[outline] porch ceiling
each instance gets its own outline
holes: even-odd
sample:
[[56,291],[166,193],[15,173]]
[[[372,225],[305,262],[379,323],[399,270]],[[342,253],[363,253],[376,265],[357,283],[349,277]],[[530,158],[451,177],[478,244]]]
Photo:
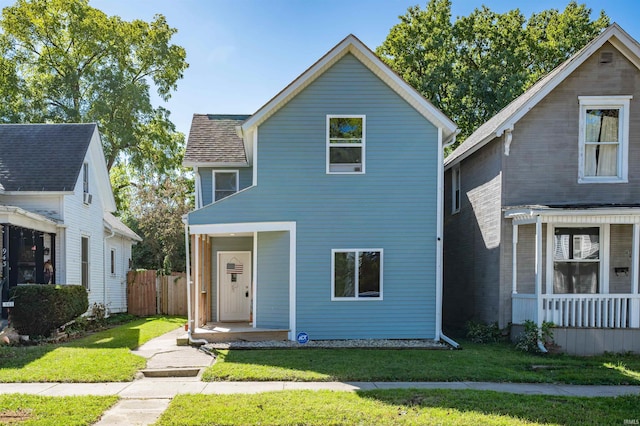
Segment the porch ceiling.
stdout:
[[8,224],[21,227],[49,233],[56,233],[58,228],[62,226],[53,220],[39,214],[31,212],[15,206],[8,206],[0,205],[0,224]]
[[529,224],[536,223],[539,219],[541,223],[598,223],[621,224],[631,224],[640,223],[640,207],[636,206],[620,206],[576,207],[527,206],[525,207],[508,207],[504,208],[504,217],[508,219],[512,219],[514,224]]

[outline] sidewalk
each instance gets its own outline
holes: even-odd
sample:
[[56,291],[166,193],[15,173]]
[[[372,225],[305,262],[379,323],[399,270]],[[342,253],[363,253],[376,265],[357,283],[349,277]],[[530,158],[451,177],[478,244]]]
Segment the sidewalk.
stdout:
[[594,397],[612,397],[630,394],[640,395],[640,386],[591,386],[550,384],[467,382],[201,382],[199,374],[192,377],[165,377],[169,375],[179,375],[185,372],[200,371],[213,364],[213,357],[193,347],[176,345],[176,338],[184,334],[181,328],[149,341],[133,352],[147,359],[147,368],[142,372],[150,377],[140,374],[138,379],[132,382],[104,383],[1,383],[0,394],[19,393],[52,396],[93,395],[117,395],[122,399],[104,414],[96,426],[126,425],[147,425],[155,422],[168,406],[172,398],[180,394],[229,394],[292,390],[319,390],[350,391],[406,388],[429,389],[463,389],[482,390],[531,395],[548,395]]

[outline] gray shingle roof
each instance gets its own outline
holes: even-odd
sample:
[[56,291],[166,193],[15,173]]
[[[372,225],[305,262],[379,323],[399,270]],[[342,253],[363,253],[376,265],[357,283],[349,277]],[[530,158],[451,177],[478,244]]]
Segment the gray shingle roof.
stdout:
[[83,163],[92,136],[96,128],[96,124],[6,124],[0,125],[0,186],[6,191],[73,191]]
[[205,163],[247,163],[243,141],[236,133],[235,128],[251,115],[228,115],[194,114],[191,126],[184,158],[184,164]]
[[141,237],[128,227],[118,218],[109,212],[105,212],[103,218],[106,226],[115,233],[131,239],[135,241],[142,241]]

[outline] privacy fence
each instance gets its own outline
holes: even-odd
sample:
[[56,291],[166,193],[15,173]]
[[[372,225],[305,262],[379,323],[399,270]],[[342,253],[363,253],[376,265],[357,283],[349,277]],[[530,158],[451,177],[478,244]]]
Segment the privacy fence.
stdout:
[[169,315],[176,315],[187,316],[187,286],[185,273],[173,273],[170,275],[158,275],[157,270],[140,270],[138,271],[130,271],[127,276],[127,294],[128,312],[133,315],[146,316],[158,314]]

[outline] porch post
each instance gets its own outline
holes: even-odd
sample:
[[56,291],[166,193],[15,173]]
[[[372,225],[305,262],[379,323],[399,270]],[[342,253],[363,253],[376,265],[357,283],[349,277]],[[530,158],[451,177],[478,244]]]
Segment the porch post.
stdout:
[[541,327],[543,320],[542,286],[542,226],[541,219],[538,215],[536,218],[536,229],[535,252],[535,288],[537,308],[536,322],[539,328]]
[[517,255],[518,233],[518,229],[519,229],[517,224],[513,224],[512,237],[512,294],[517,294]]
[[639,289],[639,267],[638,269],[640,250],[640,224],[634,222],[633,227],[632,254],[631,269],[631,293],[637,298],[631,299],[630,314],[630,322],[629,326],[632,328],[640,328],[640,300],[638,299]]

